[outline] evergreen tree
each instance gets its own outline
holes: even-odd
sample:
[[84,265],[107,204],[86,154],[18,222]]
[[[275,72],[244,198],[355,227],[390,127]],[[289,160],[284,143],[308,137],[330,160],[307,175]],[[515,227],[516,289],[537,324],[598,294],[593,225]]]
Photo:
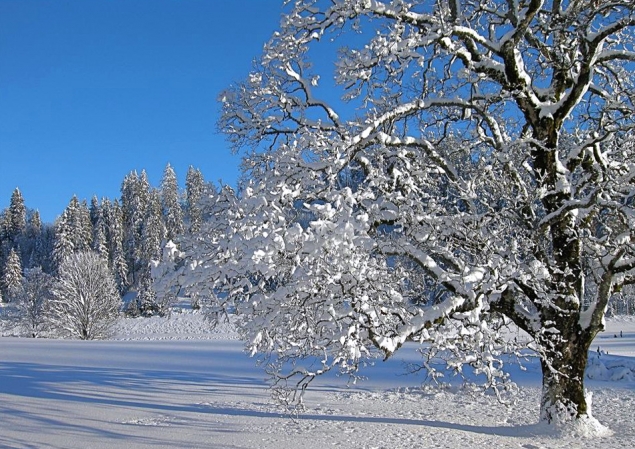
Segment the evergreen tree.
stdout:
[[54,253],[54,247],[56,239],[55,236],[55,226],[52,224],[43,224],[41,233],[39,238],[36,242],[35,249],[34,251],[36,263],[32,264],[32,267],[40,266],[45,273],[51,274],[55,272]]
[[[91,225],[94,227],[96,224],[98,219],[101,212],[101,207],[99,204],[98,198],[94,195],[91,200],[91,204],[90,205],[89,210]],[[102,203],[103,205],[103,200]]]
[[9,239],[14,241],[26,230],[26,209],[22,195],[19,189],[17,187],[12,194],[9,207],[6,212],[7,218],[7,231]]
[[121,208],[117,199],[111,203],[108,199],[103,199],[102,206],[106,232],[106,239],[108,247],[108,258],[109,266],[114,275],[115,281],[120,294],[124,294],[128,286],[128,268],[123,248],[123,237],[124,233],[123,226],[123,216]]
[[2,285],[7,302],[12,301],[18,293],[22,284],[22,265],[17,251],[12,248],[7,258],[3,272]]
[[92,228],[90,218],[90,213],[86,201],[79,202],[76,196],[73,196],[69,204],[56,223],[55,232],[55,241],[53,258],[57,267],[67,257],[74,253],[87,251],[91,249],[92,245]]
[[72,235],[73,230],[71,222],[71,213],[67,207],[55,223],[54,232],[54,241],[52,258],[53,260],[54,269],[56,272],[63,260],[73,254],[74,250],[74,245]]
[[142,238],[143,226],[143,222],[147,213],[150,191],[150,186],[145,171],[142,171],[140,176],[134,170],[123,180],[121,201],[123,224],[123,246],[126,263],[127,264],[132,284],[137,283],[138,279],[137,271],[143,266],[138,260],[137,256]]
[[186,176],[186,200],[185,204],[186,208],[186,215],[189,226],[189,232],[195,233],[199,231],[202,223],[202,211],[200,205],[201,198],[205,188],[203,176],[200,170],[196,169],[192,166],[190,166]]
[[[13,192],[10,201],[9,207],[3,211],[0,217],[0,267],[7,265],[9,253],[13,249],[17,249],[22,245],[26,228],[26,210],[21,192],[17,187]],[[17,251],[20,261],[24,260],[20,251]]]
[[2,270],[4,266],[9,252],[12,246],[8,238],[8,227],[7,210],[2,210],[4,211],[0,211],[0,281],[2,274]]
[[30,270],[26,270],[23,284],[16,298],[22,324],[31,337],[35,338],[39,336],[44,329],[47,322],[49,307],[49,302],[51,299],[51,288],[53,284],[53,277],[45,273],[38,267]]
[[84,252],[89,250],[92,248],[93,240],[93,229],[91,223],[90,212],[86,201],[82,200],[77,210],[77,216],[74,221],[75,223],[77,235],[76,240],[76,252]]
[[157,296],[152,286],[152,280],[149,272],[145,272],[141,278],[137,296],[136,299],[136,307],[140,315],[147,317],[157,315],[164,315],[164,313],[161,309],[157,301]]
[[138,190],[138,181],[139,177],[136,171],[133,171],[124,177],[121,188],[121,202],[123,225],[123,244],[125,257],[126,261],[132,273],[135,260],[135,248],[140,239],[137,231],[141,218],[139,213],[141,200]]
[[103,207],[98,204],[95,197],[92,198],[90,210],[90,220],[92,227],[92,250],[95,252],[106,260],[109,260],[109,252],[107,238],[107,231]]
[[175,240],[175,238],[183,233],[183,212],[179,201],[178,182],[174,171],[169,162],[165,168],[161,184],[161,198],[163,209],[163,215],[165,219],[167,238],[169,240]]
[[27,222],[27,236],[34,238],[39,237],[42,231],[42,223],[40,215],[38,210],[34,210]]
[[24,263],[24,268],[33,268],[42,265],[41,256],[38,252],[38,248],[40,247],[40,240],[42,237],[42,224],[39,212],[36,210],[28,215],[26,229],[24,238],[21,244],[22,252],[22,259]]
[[160,259],[162,242],[165,237],[166,231],[162,216],[162,208],[160,195],[157,190],[151,190],[149,203],[142,230],[142,236],[137,255],[137,259],[139,266],[137,273],[138,279],[138,286],[137,307],[141,314],[145,316],[153,315],[159,312],[159,308],[156,302],[156,296],[152,288],[152,283],[150,273],[150,264],[152,260]]
[[0,211],[0,245],[8,240],[9,236],[9,224],[8,209],[4,209],[6,210]]
[[161,247],[163,240],[166,236],[167,231],[162,219],[161,199],[158,191],[154,190],[149,193],[151,194],[142,229],[142,236],[137,257],[145,272],[151,260],[156,260],[160,257],[161,251]]

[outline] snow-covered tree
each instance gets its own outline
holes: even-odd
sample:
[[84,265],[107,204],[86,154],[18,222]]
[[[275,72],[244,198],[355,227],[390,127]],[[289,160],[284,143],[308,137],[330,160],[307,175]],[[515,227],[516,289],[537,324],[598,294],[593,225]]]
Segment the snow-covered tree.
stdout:
[[72,239],[72,228],[70,225],[70,219],[66,210],[65,210],[58,220],[55,225],[55,235],[53,253],[52,257],[54,262],[55,269],[57,269],[61,264],[63,260],[73,254],[74,250]]
[[[168,313],[169,309],[176,300],[178,296],[180,288],[180,283],[175,278],[182,272],[180,269],[183,264],[183,254],[178,248],[177,244],[171,241],[167,241],[162,249],[161,258],[156,260],[151,261],[150,270],[150,276],[152,291],[154,296],[154,300],[159,307],[158,308],[162,314]],[[200,299],[199,295],[193,295],[191,303],[194,309],[200,309]],[[187,236],[182,237],[187,241]]]
[[128,269],[124,253],[123,244],[124,229],[123,228],[123,217],[121,208],[117,200],[111,202],[106,198],[102,203],[103,217],[105,225],[106,235],[106,239],[108,247],[108,257],[109,265],[114,275],[120,294],[124,294],[127,289],[127,283]]
[[185,209],[188,225],[189,223],[189,232],[195,233],[199,231],[202,223],[202,215],[200,202],[205,189],[205,182],[202,174],[200,170],[190,166],[186,175],[186,188]]
[[138,253],[142,239],[143,223],[146,216],[149,205],[150,191],[150,187],[145,170],[139,175],[134,171],[125,177],[122,186],[121,206],[123,223],[123,246],[126,262],[130,276],[130,285],[136,284],[139,279],[138,272],[141,269],[146,269],[146,265],[142,263],[138,260]]
[[161,197],[167,237],[168,240],[175,240],[177,236],[181,235],[184,229],[183,218],[183,213],[179,199],[179,193],[177,177],[169,162],[165,168],[160,188],[161,192]]
[[89,251],[93,244],[93,230],[91,222],[90,211],[88,206],[86,200],[82,200],[79,205],[76,218],[74,218],[77,235],[76,239],[75,250],[79,252],[82,251]]
[[142,227],[141,240],[139,245],[137,258],[145,274],[149,269],[149,264],[151,260],[157,260],[160,256],[162,243],[167,234],[167,230],[163,221],[161,197],[157,190],[152,190],[150,193],[148,206]]
[[7,231],[9,239],[15,239],[25,231],[26,227],[26,209],[23,197],[19,189],[17,187],[12,194],[9,207],[6,212],[7,216]]
[[[198,265],[212,284],[231,278],[235,288],[218,300],[237,309],[250,351],[276,355],[276,378],[294,383],[301,392],[316,375],[335,369],[354,374],[361,363],[378,352],[388,358],[406,342],[428,342],[431,350],[459,348],[469,355],[451,360],[452,367],[469,362],[491,382],[500,374],[499,337],[495,324],[509,319],[529,335],[542,364],[543,384],[541,419],[552,423],[593,422],[583,380],[589,345],[602,328],[607,302],[617,288],[635,281],[633,234],[635,90],[632,68],[635,61],[635,3],[623,0],[609,2],[544,0],[510,1],[297,0],[289,3],[279,31],[267,44],[258,70],[222,94],[223,112],[220,124],[236,149],[253,147],[243,162],[248,179],[240,203],[231,212],[232,226],[223,239],[212,240],[222,249],[199,245],[199,261],[213,253],[214,263]],[[296,218],[299,203],[314,220],[302,224]],[[346,44],[329,60],[332,42]],[[341,182],[346,173],[356,173],[353,184]],[[335,66],[335,84],[329,80],[329,62]],[[315,47],[322,52],[314,65],[310,61]],[[316,368],[302,360],[321,361]]]
[[43,227],[39,213],[36,209],[29,214],[28,215],[26,228],[20,247],[22,251],[22,259],[24,262],[24,268],[33,268],[42,265],[43,255],[39,253],[41,246]]
[[7,259],[11,250],[17,250],[22,266],[28,263],[28,259],[22,255],[27,252],[29,248],[28,242],[25,242],[26,224],[26,219],[27,215],[23,197],[19,189],[15,188],[11,195],[9,207],[0,213],[0,273],[2,273],[2,268],[8,263]]
[[98,220],[99,216],[101,212],[101,207],[98,199],[95,195],[91,198],[91,202],[89,208],[90,221],[92,226],[94,227]]
[[156,295],[152,287],[152,281],[150,273],[151,267],[151,262],[160,258],[162,244],[166,234],[166,229],[163,221],[161,197],[157,190],[150,191],[150,197],[145,219],[143,223],[141,239],[137,253],[137,262],[139,267],[137,271],[138,282],[137,289],[138,293],[137,298],[137,308],[142,315],[149,316],[155,314],[163,314],[163,310],[158,304],[156,300]]
[[95,196],[93,197],[89,211],[90,215],[90,220],[92,228],[92,250],[99,255],[109,261],[109,246],[107,240],[108,237],[107,232],[107,224],[104,215],[104,211],[103,204],[105,204],[105,200],[102,200],[102,204],[101,206]]
[[8,239],[8,235],[9,221],[7,211],[7,209],[0,211],[0,244],[4,244]]
[[73,196],[68,205],[57,221],[55,227],[55,241],[53,253],[53,257],[57,266],[72,253],[84,252],[90,250],[92,246],[92,229],[89,210],[86,201],[80,202],[76,196]]
[[53,260],[55,240],[55,225],[46,223],[42,225],[42,229],[39,237],[35,243],[33,262],[30,265],[30,267],[36,267],[40,266],[44,272],[51,274],[55,272],[56,266]]
[[63,335],[84,340],[89,340],[103,338],[108,335],[117,318],[121,302],[113,276],[108,267],[106,260],[91,251],[72,254],[63,261],[59,268],[59,276],[52,289],[53,297],[50,302],[51,308],[51,324]]
[[9,253],[5,263],[4,269],[2,275],[2,289],[4,293],[5,301],[10,302],[15,298],[21,288],[23,277],[21,261],[17,251],[12,248]]
[[22,325],[30,337],[37,338],[41,333],[47,329],[49,314],[49,302],[52,298],[51,294],[51,290],[53,283],[53,277],[43,272],[38,266],[37,268],[26,270],[22,286],[16,296],[16,300],[20,314],[20,318]]
[[132,308],[132,314],[137,314],[145,317],[156,316],[154,315],[164,316],[169,311],[159,303],[157,295],[154,289],[152,279],[149,271],[142,273],[140,280],[136,298],[135,297],[136,303]]

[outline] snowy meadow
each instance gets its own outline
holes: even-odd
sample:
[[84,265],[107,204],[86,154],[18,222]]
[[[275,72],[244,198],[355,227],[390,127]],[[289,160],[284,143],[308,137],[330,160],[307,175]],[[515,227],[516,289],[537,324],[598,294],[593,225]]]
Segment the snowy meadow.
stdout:
[[264,372],[243,351],[243,345],[229,324],[211,331],[202,314],[185,311],[166,318],[155,317],[119,320],[114,338],[106,341],[76,341],[3,337],[0,342],[0,403],[3,418],[0,424],[0,447],[5,448],[175,448],[322,448],[330,446],[352,448],[474,448],[492,445],[508,448],[625,448],[634,446],[633,409],[635,405],[635,320],[609,319],[606,330],[596,338],[587,371],[587,386],[593,393],[593,415],[610,428],[613,434],[601,437],[558,434],[538,423],[541,370],[537,361],[527,361],[524,371],[516,368],[512,376],[520,386],[515,405],[503,406],[492,396],[451,388],[421,388],[422,376],[404,375],[406,363],[419,360],[415,348],[404,348],[386,363],[380,361],[362,372],[368,378],[351,386],[346,379],[333,376],[320,378],[306,395],[306,412],[292,417],[272,401]]
[[[0,444],[9,447],[354,447],[403,448],[422,447],[620,448],[634,446],[635,322],[614,319],[605,330],[606,311],[630,310],[635,293],[635,4],[633,0],[591,1],[296,0],[284,2],[282,19],[250,74],[221,92],[217,128],[226,134],[230,149],[242,157],[242,178],[237,187],[206,185],[199,170],[189,167],[184,197],[169,163],[158,190],[151,187],[146,173],[133,171],[123,180],[120,199],[81,201],[75,196],[54,226],[43,226],[37,213],[28,213],[18,188],[0,222],[1,290],[2,302],[15,305],[29,335],[103,339],[116,323],[114,338],[84,342],[6,338],[1,343],[0,406],[4,407]],[[217,317],[232,316],[249,353],[269,358],[266,371],[248,356],[231,325],[212,330],[201,314],[185,309],[160,319],[182,295]],[[464,386],[463,377],[443,378],[444,387],[430,388],[420,364],[434,377],[443,370],[478,374],[487,389]],[[276,406],[276,399],[307,406],[302,413]],[[509,367],[510,357],[527,356],[528,347],[538,356]],[[134,293],[135,301],[125,301],[126,320],[120,317],[121,296]],[[504,406],[499,394],[517,390],[514,401]],[[518,382],[510,386],[503,364]],[[349,375],[368,379],[351,384]],[[278,383],[270,390],[267,375]]]

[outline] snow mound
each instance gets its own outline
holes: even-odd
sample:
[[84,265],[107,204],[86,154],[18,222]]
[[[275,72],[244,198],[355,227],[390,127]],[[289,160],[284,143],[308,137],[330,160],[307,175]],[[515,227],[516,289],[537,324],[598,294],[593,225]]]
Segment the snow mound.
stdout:
[[620,382],[635,382],[635,361],[631,358],[613,356],[603,353],[601,354],[591,353],[587,365],[586,374],[589,379],[601,381]]
[[563,430],[560,437],[583,438],[601,438],[613,436],[613,432],[607,427],[603,425],[593,416],[584,416],[572,422],[570,428]]

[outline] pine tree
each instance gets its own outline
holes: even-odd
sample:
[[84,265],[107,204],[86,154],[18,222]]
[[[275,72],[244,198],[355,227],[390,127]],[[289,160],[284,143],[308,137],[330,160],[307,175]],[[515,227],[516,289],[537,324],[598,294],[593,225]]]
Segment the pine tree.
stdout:
[[158,191],[154,190],[149,193],[151,194],[142,229],[142,237],[138,253],[138,258],[139,262],[145,269],[151,261],[160,258],[162,241],[166,236],[167,231],[162,219],[161,199]]
[[159,259],[161,254],[161,246],[166,234],[166,230],[162,218],[161,199],[158,190],[151,190],[150,195],[149,204],[143,224],[141,240],[138,249],[137,256],[138,268],[137,272],[138,282],[138,307],[142,314],[149,315],[156,313],[158,309],[155,304],[156,296],[152,290],[150,272],[150,261]]
[[142,266],[138,260],[137,255],[142,238],[143,222],[146,216],[149,201],[150,187],[145,171],[142,171],[140,175],[133,171],[123,180],[121,203],[123,218],[123,246],[125,258],[133,286],[138,280],[137,272]]
[[106,260],[109,260],[109,252],[107,238],[107,231],[103,207],[98,204],[96,197],[92,198],[90,210],[90,220],[92,227],[92,250],[95,252]]
[[74,253],[74,245],[72,235],[73,230],[71,222],[71,213],[67,207],[55,223],[54,230],[54,241],[52,258],[55,272],[64,260]]
[[43,271],[48,274],[53,274],[56,268],[54,260],[54,248],[56,239],[55,236],[55,225],[51,224],[43,224],[40,237],[36,242],[34,253],[37,263],[31,265],[34,267],[41,266]]
[[22,265],[17,251],[12,248],[7,258],[3,272],[2,285],[7,302],[12,301],[18,293],[22,284]]
[[[94,227],[97,222],[98,219],[101,212],[101,207],[99,204],[98,198],[94,195],[91,200],[91,203],[89,209],[91,225]],[[103,200],[102,203],[103,205]]]
[[4,242],[8,241],[9,235],[9,220],[8,209],[4,209],[6,210],[0,211],[0,245]]
[[165,219],[167,238],[169,240],[175,240],[175,238],[183,233],[183,212],[179,200],[178,184],[175,172],[168,162],[165,168],[161,184],[161,197],[163,209],[163,214]]
[[140,314],[147,317],[157,315],[162,315],[164,314],[157,302],[157,297],[152,285],[152,280],[149,272],[142,274],[136,300],[136,306]]
[[89,250],[92,248],[93,240],[93,230],[91,222],[90,212],[86,201],[82,200],[77,210],[77,215],[74,221],[76,224],[76,252],[84,252]]
[[40,240],[42,237],[42,224],[39,212],[36,210],[28,215],[26,229],[23,241],[21,245],[22,251],[22,260],[25,261],[24,268],[34,268],[42,265],[40,254],[38,253],[38,249],[40,246]]
[[53,277],[43,272],[39,266],[37,268],[26,270],[22,287],[17,295],[16,300],[20,314],[20,320],[30,337],[37,338],[45,328],[47,321],[51,297],[51,288],[53,284]]
[[200,170],[196,169],[192,166],[190,166],[186,176],[186,200],[185,204],[186,208],[186,216],[189,223],[189,232],[194,233],[198,232],[200,229],[202,221],[202,211],[200,205],[200,201],[205,188],[203,175]]
[[27,222],[27,232],[29,236],[36,237],[40,235],[42,231],[42,223],[40,215],[38,210],[34,210]]
[[107,237],[106,237],[108,248],[108,256],[109,266],[114,275],[119,293],[123,295],[127,291],[128,283],[128,267],[125,257],[123,247],[123,216],[121,208],[117,199],[111,203],[107,198],[102,203],[102,207]]
[[13,241],[25,231],[26,227],[26,209],[22,195],[19,189],[17,187],[12,194],[9,207],[7,210],[7,230],[9,239],[13,240]]
[[66,258],[74,253],[83,252],[90,250],[92,246],[92,228],[90,218],[90,213],[86,201],[79,202],[76,196],[73,196],[68,205],[56,223],[55,232],[55,241],[53,258],[57,267]]

